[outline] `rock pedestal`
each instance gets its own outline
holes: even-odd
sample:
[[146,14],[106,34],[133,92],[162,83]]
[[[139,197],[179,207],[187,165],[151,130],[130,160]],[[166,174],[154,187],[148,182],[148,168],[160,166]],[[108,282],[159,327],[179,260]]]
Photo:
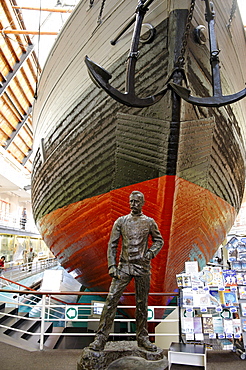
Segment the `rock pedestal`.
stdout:
[[167,359],[164,355],[164,350],[159,348],[154,352],[150,352],[138,346],[136,341],[118,341],[114,342],[107,342],[104,351],[95,351],[91,350],[87,347],[82,350],[82,354],[77,363],[77,370],[138,370],[142,369],[155,370],[162,370],[168,368],[168,363]]

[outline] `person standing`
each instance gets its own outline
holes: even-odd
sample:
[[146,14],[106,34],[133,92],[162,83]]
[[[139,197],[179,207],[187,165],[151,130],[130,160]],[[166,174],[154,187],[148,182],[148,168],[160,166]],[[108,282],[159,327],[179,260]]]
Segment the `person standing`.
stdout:
[[23,208],[23,209],[20,221],[21,227],[21,229],[25,230],[25,226],[27,221],[27,215],[26,208]]
[[[150,282],[150,260],[156,256],[163,246],[164,242],[157,225],[153,218],[148,217],[142,213],[142,209],[144,202],[144,195],[138,191],[133,191],[130,195],[129,201],[130,205],[131,213],[127,215],[119,217],[114,223],[108,245],[108,264],[109,274],[112,278],[110,289],[101,316],[99,326],[95,339],[88,347],[92,350],[97,351],[103,350],[109,335],[115,316],[119,300],[124,290],[134,277],[135,282],[136,298],[136,334],[138,345],[149,351],[156,351],[157,347],[149,341],[147,328],[148,306],[148,297]],[[116,259],[118,244],[120,239],[122,239],[122,248],[118,265],[117,267]],[[150,234],[152,241],[152,245],[148,248],[148,238]]]
[[0,260],[0,275],[2,275],[2,273],[5,268],[5,256],[2,256]]
[[32,263],[34,259],[34,255],[33,248],[30,248],[30,250],[28,254],[28,270],[31,271],[32,267]]
[[27,251],[25,248],[22,253],[23,261],[23,265],[22,270],[24,271],[27,267],[28,259],[27,255]]

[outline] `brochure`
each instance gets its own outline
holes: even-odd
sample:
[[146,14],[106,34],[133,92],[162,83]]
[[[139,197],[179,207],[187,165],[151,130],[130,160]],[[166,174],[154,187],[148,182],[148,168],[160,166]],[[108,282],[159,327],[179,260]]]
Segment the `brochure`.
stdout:
[[181,274],[177,274],[176,276],[177,286],[180,288],[182,288],[183,284],[183,275]]
[[238,246],[237,250],[238,252],[238,261],[246,262],[246,245],[244,243],[240,243]]
[[212,284],[213,286],[217,286],[219,287],[224,285],[223,278],[222,268],[220,267],[214,266],[213,269],[213,280]]
[[214,332],[213,323],[213,319],[212,315],[203,315],[202,319],[203,321],[203,333],[206,334],[212,333]]
[[233,262],[231,261],[236,261],[238,256],[237,248],[234,248],[232,245],[228,250],[228,261]]
[[222,334],[224,333],[223,320],[221,317],[213,317],[213,322],[214,332],[217,334]]
[[194,291],[193,300],[194,298],[194,307],[207,307],[211,306],[210,295],[208,290],[205,290],[200,288],[196,291]]
[[223,293],[224,299],[224,303],[225,307],[230,307],[237,306],[238,304],[237,292],[236,291],[226,290]]
[[223,322],[224,326],[224,330],[225,334],[232,334],[233,332],[233,324],[231,319],[224,319]]
[[236,272],[236,277],[238,286],[239,285],[246,285],[246,273],[244,272]]
[[241,321],[242,331],[246,332],[246,318],[241,318]]
[[183,291],[183,306],[194,306],[194,302],[193,291],[191,288],[184,288]]
[[194,333],[197,334],[202,333],[202,321],[201,317],[194,317],[193,321],[194,323]]
[[209,290],[211,306],[217,306],[221,305],[221,297],[220,299],[221,292],[218,291],[218,289],[211,289]]
[[186,261],[185,264],[185,272],[190,274],[194,273],[198,273],[198,262],[196,261]]
[[242,265],[240,261],[233,261],[231,265],[232,269],[237,271],[242,269]]
[[242,330],[241,329],[241,321],[238,317],[238,319],[232,319],[233,329],[233,333],[235,338],[240,338]]
[[206,285],[212,285],[213,283],[213,268],[209,266],[205,266],[207,267],[204,267],[202,271],[200,273],[200,280]]
[[237,284],[236,275],[236,271],[234,270],[223,270],[223,276],[225,288],[226,287],[236,286]]
[[194,332],[194,330],[193,317],[183,317],[182,320],[182,333],[185,334],[193,334]]
[[183,274],[182,279],[183,277],[183,287],[191,287],[191,275],[189,274]]
[[241,313],[242,316],[245,317],[246,317],[246,303],[240,303]]
[[246,286],[239,286],[238,288],[239,294],[239,298],[242,299],[246,299]]
[[204,285],[202,281],[201,282],[199,273],[192,273],[191,276],[191,285],[193,290],[197,290],[199,287],[203,287]]

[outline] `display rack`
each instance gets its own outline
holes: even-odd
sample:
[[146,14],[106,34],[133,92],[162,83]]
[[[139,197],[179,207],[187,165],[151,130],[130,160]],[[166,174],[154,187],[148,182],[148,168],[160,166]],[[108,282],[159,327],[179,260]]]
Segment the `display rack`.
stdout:
[[207,266],[200,272],[198,272],[198,265],[194,262],[186,263],[186,272],[177,275],[177,281],[180,291],[180,315],[181,339],[184,344],[196,344],[205,345],[210,349],[221,350],[223,349],[235,351],[243,361],[246,357],[246,271],[228,269],[224,270],[219,266]]

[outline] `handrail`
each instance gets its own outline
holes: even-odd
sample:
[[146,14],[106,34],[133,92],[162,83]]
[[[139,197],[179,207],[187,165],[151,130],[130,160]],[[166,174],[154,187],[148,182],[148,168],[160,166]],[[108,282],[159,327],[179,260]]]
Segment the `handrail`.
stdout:
[[[109,292],[86,292],[76,291],[57,292],[43,291],[35,291],[35,295],[39,295],[42,296],[41,314],[40,314],[39,318],[35,317],[35,320],[40,322],[40,328],[39,333],[33,333],[29,331],[18,329],[19,332],[27,333],[31,335],[40,336],[39,345],[40,350],[43,350],[44,346],[44,339],[47,335],[51,337],[58,336],[73,336],[75,333],[56,332],[46,333],[45,330],[45,322],[64,322],[66,327],[66,322],[72,321],[81,322],[99,321],[99,318],[90,317],[89,312],[82,313],[82,317],[87,315],[87,318],[77,318],[74,320],[66,316],[67,306],[69,311],[71,305],[77,305],[81,315],[81,309],[88,310],[89,307],[93,307],[91,303],[66,303],[66,305],[55,305],[50,303],[47,298],[54,294],[57,295],[76,295],[80,296],[107,295]],[[179,292],[150,292],[150,295],[157,296],[179,296]],[[9,293],[17,293],[21,295],[26,294],[30,294],[30,290],[22,290],[22,291],[10,289],[0,289],[0,292]],[[61,316],[63,317],[55,318],[52,313],[50,317],[50,311],[54,307],[58,308],[61,307],[64,311]],[[151,320],[156,323],[165,322],[179,322],[179,319],[171,319],[155,318],[155,317]],[[154,336],[176,335],[180,335],[180,328],[178,325],[178,332],[173,334],[159,333],[149,333],[149,335]],[[179,308],[179,303],[174,306],[166,306],[154,305],[151,307],[164,309],[165,308],[170,308],[174,309]],[[118,336],[118,335],[127,336],[136,335],[128,329],[126,333],[111,333],[111,335]],[[117,318],[116,316],[115,321],[125,322],[129,322],[135,321],[135,318]],[[76,333],[76,336],[92,336],[96,334],[92,332]],[[131,309],[137,306],[131,306],[119,305],[118,308]],[[0,327],[12,330],[16,329],[7,325],[0,324]],[[135,295],[135,292],[124,292],[123,295],[127,296],[131,295]],[[28,304],[22,303],[18,303],[19,306],[28,306]],[[5,316],[12,316],[16,317],[17,316],[10,313]],[[5,315],[4,312],[0,312],[0,316]]]
[[[1,279],[5,280],[11,283],[24,288],[32,292],[35,292],[35,294],[40,291],[35,290],[20,283],[13,281],[2,276],[0,276],[0,280]],[[18,290],[13,290],[9,291],[9,289],[0,289],[0,292],[11,293],[22,295],[25,294],[29,294],[31,293],[23,290],[22,291]],[[55,297],[53,297],[51,296],[52,299],[64,304],[67,304],[67,302],[61,300]],[[52,294],[57,294],[55,293],[54,293]]]
[[[42,295],[76,295],[80,296],[85,295],[108,295],[108,292],[96,292],[98,291],[93,292],[69,291],[56,291],[58,292],[52,291],[35,291],[35,294]],[[149,292],[149,295],[158,296],[179,296],[179,292]],[[27,294],[30,292],[26,291],[22,291],[9,289],[0,289],[0,292],[16,293],[23,294]],[[127,296],[137,294],[134,292],[123,292],[122,296],[126,295]]]
[[[11,284],[15,284],[16,285],[24,288],[30,291],[32,291],[36,292],[36,290],[26,286],[22,284],[9,279],[2,276],[0,278],[11,283]],[[2,290],[5,292],[8,290],[4,289]],[[18,289],[18,293],[20,292]]]
[[28,276],[30,276],[36,274],[45,270],[45,269],[54,267],[58,265],[59,264],[56,258],[45,258],[47,259],[39,260],[35,260],[32,262],[17,265],[9,267],[4,268],[4,276],[14,281],[19,281]]

